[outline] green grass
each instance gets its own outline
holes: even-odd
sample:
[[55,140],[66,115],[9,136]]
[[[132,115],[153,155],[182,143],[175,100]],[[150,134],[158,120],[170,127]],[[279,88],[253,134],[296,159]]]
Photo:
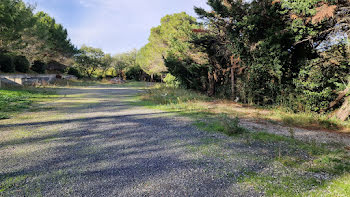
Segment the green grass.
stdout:
[[[215,114],[227,114],[237,116],[241,118],[253,118],[267,121],[271,123],[281,123],[286,126],[291,126],[312,129],[324,129],[334,131],[347,133],[350,132],[350,121],[341,121],[334,119],[329,119],[326,115],[322,115],[314,113],[292,113],[287,111],[280,107],[265,107],[267,108],[249,106],[237,107],[232,106],[229,101],[221,100],[216,100],[213,98],[208,97],[200,93],[181,88],[168,87],[164,85],[157,85],[152,88],[150,88],[146,94],[141,95],[138,101],[133,104],[138,105],[142,105],[157,109],[178,112],[185,114],[191,114],[195,115],[200,113]],[[208,106],[208,104],[214,104],[215,107]]]
[[326,196],[335,197],[346,197],[350,196],[350,173],[348,173],[336,179],[325,183],[320,187],[310,192],[305,193],[304,197],[305,196],[320,197]]
[[0,119],[6,119],[10,118],[13,113],[20,112],[31,107],[33,103],[34,102],[49,98],[50,97],[54,94],[54,90],[51,90],[39,88],[17,88],[15,89],[1,89],[0,92]]
[[[348,153],[341,144],[334,143],[320,144],[313,140],[309,141],[302,141],[294,138],[294,129],[289,130],[290,137],[272,134],[265,132],[253,132],[239,126],[239,117],[242,113],[231,111],[227,105],[224,110],[216,108],[211,108],[206,105],[209,102],[213,102],[213,100],[201,94],[187,90],[172,88],[161,86],[156,86],[132,101],[133,105],[140,105],[155,109],[160,109],[188,116],[196,120],[193,124],[203,130],[210,132],[219,132],[224,133],[233,140],[245,143],[251,147],[265,147],[272,155],[271,159],[264,161],[270,165],[276,163],[281,166],[283,174],[273,174],[256,172],[252,172],[240,177],[239,182],[244,186],[252,187],[257,191],[263,191],[266,196],[350,196],[350,157]],[[281,122],[287,125],[309,126],[313,125],[318,127],[336,129],[339,125],[335,120],[327,120],[321,116],[315,116],[308,114],[288,114],[275,110],[270,113],[270,120]],[[201,146],[197,147],[190,147],[192,150],[203,153],[205,155],[211,153],[210,149],[217,149],[217,143],[208,142]],[[331,178],[326,180],[317,178],[307,175],[308,173],[315,174],[325,174]]]
[[246,176],[240,180],[241,183],[248,184],[251,186],[253,186],[256,191],[264,191],[265,196],[281,196],[288,197],[303,196],[302,193],[306,192],[321,184],[314,178],[307,178],[299,176],[294,175],[278,176],[280,177],[266,175],[255,173],[251,173]]
[[17,175],[19,176],[7,177],[1,177],[0,175],[0,193],[10,189],[12,188],[16,188],[25,184],[25,179],[26,181],[27,177],[26,175]]

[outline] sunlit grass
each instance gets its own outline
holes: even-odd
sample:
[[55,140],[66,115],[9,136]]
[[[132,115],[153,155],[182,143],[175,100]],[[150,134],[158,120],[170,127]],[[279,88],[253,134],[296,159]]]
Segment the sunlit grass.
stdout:
[[21,88],[5,89],[0,90],[0,119],[6,119],[10,118],[13,113],[21,112],[22,111],[26,109],[29,109],[34,102],[44,101],[51,98],[55,96],[55,92],[53,89],[33,88],[28,87],[26,88],[25,87]]
[[[316,129],[318,128],[334,130],[341,128],[346,129],[348,123],[342,123],[333,119],[329,119],[322,115],[309,114],[305,113],[297,114],[288,113],[280,109],[264,109],[245,106],[227,101],[214,100],[199,93],[179,88],[171,88],[159,85],[152,88],[130,102],[136,105],[146,106],[150,108],[164,110],[192,117],[195,120],[193,124],[202,130],[209,132],[218,132],[227,134],[232,140],[244,142],[250,147],[264,147],[271,152],[272,156],[269,160],[263,161],[280,167],[271,167],[276,170],[280,170],[277,174],[271,173],[266,173],[252,172],[240,177],[239,181],[242,187],[253,187],[256,191],[260,191],[267,196],[350,196],[349,187],[350,158],[349,154],[342,145],[335,143],[330,143],[320,144],[313,140],[309,141],[302,141],[294,138],[292,130],[290,137],[282,136],[261,131],[259,132],[253,132],[240,127],[233,117],[259,119],[267,120],[273,123],[278,122],[284,125],[311,128]],[[220,153],[212,155],[219,146],[218,142],[209,142],[204,145],[198,146],[190,146],[190,150],[214,157],[223,157]],[[313,177],[313,174],[328,176],[328,178]],[[242,132],[227,132],[237,129],[242,129]]]
[[167,87],[163,85],[157,85],[150,89],[149,89],[147,93],[143,94],[139,97],[140,101],[135,104],[145,105],[149,107],[164,110],[177,111],[183,113],[192,113],[197,112],[215,114],[227,114],[234,117],[267,121],[271,123],[280,123],[286,126],[291,126],[310,129],[323,129],[346,133],[350,132],[350,121],[341,121],[327,117],[327,115],[322,115],[314,113],[291,113],[279,107],[271,108],[273,107],[265,108],[244,105],[226,100],[213,99],[204,95],[203,94],[181,88],[177,88]]

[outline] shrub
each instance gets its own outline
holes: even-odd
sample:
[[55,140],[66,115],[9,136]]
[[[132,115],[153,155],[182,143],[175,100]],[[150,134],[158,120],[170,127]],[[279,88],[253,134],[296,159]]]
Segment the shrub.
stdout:
[[25,56],[15,56],[13,61],[15,68],[16,71],[20,72],[25,73],[29,71],[30,63]]
[[50,61],[47,65],[47,66],[46,70],[50,72],[51,71],[53,73],[64,73],[67,68],[67,66],[59,62],[55,61]]
[[237,134],[241,134],[245,132],[246,130],[246,129],[240,126],[239,123],[240,121],[238,117],[232,119],[225,114],[221,114],[219,117],[220,121],[221,121],[222,125],[224,128],[224,133],[230,136],[236,135]]
[[69,67],[67,71],[67,72],[68,75],[72,75],[78,78],[82,78],[82,76],[79,71],[79,70],[73,67]]
[[125,73],[126,76],[128,80],[141,80],[143,72],[140,66],[136,65],[137,66],[133,66],[127,69]]
[[39,60],[35,60],[37,61],[34,61],[33,66],[32,64],[31,70],[40,74],[44,74],[46,70],[46,64],[43,62]]
[[7,73],[10,73],[15,71],[15,67],[13,63],[13,59],[11,55],[9,54],[0,54],[0,70]]
[[167,74],[165,78],[164,77],[163,82],[165,82],[167,86],[176,87],[178,87],[180,83],[179,82],[176,77],[170,74],[170,73],[168,74]]

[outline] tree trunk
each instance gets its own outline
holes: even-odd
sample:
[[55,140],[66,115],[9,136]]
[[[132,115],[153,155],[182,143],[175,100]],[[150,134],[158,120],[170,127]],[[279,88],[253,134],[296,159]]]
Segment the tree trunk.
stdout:
[[232,100],[235,100],[235,70],[232,66],[231,71],[231,92]]
[[350,113],[350,96],[346,97],[344,102],[342,106],[337,110],[336,109],[335,117],[339,119],[340,120],[345,121],[348,117],[349,119]]
[[350,90],[350,86],[347,88],[342,92],[340,92],[340,93],[336,100],[330,103],[330,106],[327,108],[329,109],[333,108],[335,106],[348,94]]
[[214,75],[210,72],[208,72],[208,79],[209,83],[208,92],[208,96],[214,96],[215,92],[215,84]]

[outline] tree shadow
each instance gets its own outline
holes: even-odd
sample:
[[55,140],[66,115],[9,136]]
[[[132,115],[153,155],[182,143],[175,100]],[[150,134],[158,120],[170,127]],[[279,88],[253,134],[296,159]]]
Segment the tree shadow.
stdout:
[[[92,111],[86,111],[84,107],[66,105],[56,112],[81,114],[92,113],[94,117],[84,118],[70,118],[62,120],[11,124],[0,125],[0,130],[10,130],[21,126],[23,130],[34,131],[39,130],[43,131],[40,135],[21,138],[0,142],[0,195],[9,196],[32,196],[36,195],[51,196],[160,196],[168,195],[179,196],[200,196],[204,194],[215,196],[250,196],[259,195],[258,191],[252,190],[241,190],[240,179],[250,173],[260,174],[265,170],[271,169],[279,154],[288,155],[287,147],[273,145],[260,141],[249,141],[242,138],[233,139],[223,135],[199,131],[188,122],[172,117],[165,117],[170,113],[164,112],[156,112],[148,110],[127,114],[126,111],[135,109],[122,99],[133,94],[125,90],[112,92],[116,89],[94,90],[93,92],[83,89],[68,94],[85,94],[84,98],[98,99],[102,102],[91,104]],[[110,95],[121,99],[114,102],[107,99]],[[45,132],[53,127],[59,128],[58,132]],[[103,116],[96,112],[109,112]],[[114,112],[119,110],[121,114],[117,116]]]

